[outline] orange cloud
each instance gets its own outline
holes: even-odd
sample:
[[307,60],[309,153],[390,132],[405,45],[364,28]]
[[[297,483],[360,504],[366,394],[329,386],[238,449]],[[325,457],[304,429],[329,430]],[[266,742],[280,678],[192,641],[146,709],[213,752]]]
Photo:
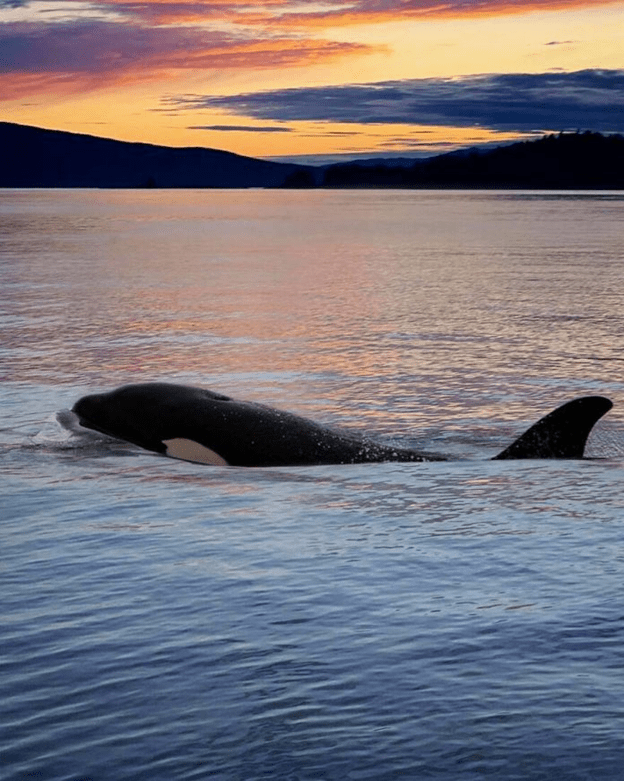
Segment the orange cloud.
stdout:
[[241,4],[232,0],[213,0],[203,3],[192,0],[149,0],[137,4],[124,0],[104,0],[99,7],[112,6],[129,14],[161,24],[218,20],[252,28],[278,28],[296,30],[384,23],[417,19],[488,17],[525,14],[538,11],[555,11],[618,5],[620,0],[448,0],[444,2],[437,0],[336,0],[324,8],[314,3],[308,5],[294,0],[267,0],[254,4]]
[[258,69],[285,66],[300,66],[373,50],[362,44],[296,37],[269,37],[254,39],[230,33],[209,31],[198,27],[153,26],[95,20],[83,20],[58,24],[20,23],[0,25],[0,46],[3,52],[4,72],[0,78],[0,98],[7,100],[52,89],[57,94],[88,91],[99,87],[162,79],[168,74],[205,69]]
[[279,39],[275,40],[264,40],[212,48],[206,51],[170,53],[167,58],[167,64],[182,69],[213,68],[257,68],[290,65],[308,65],[316,62],[334,59],[357,52],[371,51],[372,47],[356,44],[327,41],[292,39]]
[[[325,28],[421,18],[487,16],[610,5],[609,0],[424,0],[328,0],[327,4],[288,0],[262,0],[257,4],[226,0],[99,0],[97,7],[78,2],[72,19],[70,2],[64,3],[62,20],[46,12],[30,9],[27,21],[0,23],[0,49],[2,53],[0,100],[47,92],[55,94],[84,93],[105,86],[152,81],[190,71],[283,68],[313,65],[357,54],[387,51],[382,47],[321,37]],[[7,1],[0,0],[0,9],[7,8]]]
[[335,6],[329,10],[255,14],[240,15],[238,20],[253,24],[271,24],[290,29],[307,29],[341,27],[412,20],[456,19],[520,15],[540,11],[544,12],[620,5],[619,0],[526,0],[452,0],[442,3],[435,0],[380,0],[374,3],[361,0],[357,2],[344,2],[344,9]]

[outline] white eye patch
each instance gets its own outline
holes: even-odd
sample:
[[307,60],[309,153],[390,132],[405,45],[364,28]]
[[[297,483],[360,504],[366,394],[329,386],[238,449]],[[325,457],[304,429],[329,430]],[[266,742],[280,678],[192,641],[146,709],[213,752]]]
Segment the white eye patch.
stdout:
[[228,462],[215,452],[208,448],[194,441],[182,438],[173,438],[175,439],[163,440],[163,444],[167,447],[166,454],[167,456],[187,461],[204,464],[223,466],[228,465]]

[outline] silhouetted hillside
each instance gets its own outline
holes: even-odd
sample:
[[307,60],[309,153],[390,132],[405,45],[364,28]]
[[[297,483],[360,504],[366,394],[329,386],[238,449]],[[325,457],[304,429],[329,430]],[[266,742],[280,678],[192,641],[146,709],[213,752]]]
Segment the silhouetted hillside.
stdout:
[[273,187],[282,185],[287,177],[306,168],[297,165],[270,162],[205,148],[174,148],[141,143],[129,143],[85,135],[43,129],[0,121],[0,148],[2,152],[2,163],[0,167],[0,187],[68,187],[132,188],[141,187],[188,188],[222,187],[226,188]]
[[382,166],[369,166],[358,164],[337,164],[326,168],[322,186],[329,187],[484,188],[537,189],[624,189],[624,136],[606,136],[589,132],[551,135],[535,141],[524,142],[482,151],[474,150],[466,154],[451,153],[417,161],[409,167]]
[[333,188],[378,187],[405,188],[601,189],[624,189],[624,137],[618,135],[606,136],[591,132],[550,135],[538,140],[483,150],[461,151],[415,161],[411,165],[375,164],[371,161],[316,167],[266,161],[208,148],[176,148],[140,143],[134,143],[0,122],[0,144],[3,162],[0,166],[0,187],[203,188],[287,187],[296,188],[324,187]]

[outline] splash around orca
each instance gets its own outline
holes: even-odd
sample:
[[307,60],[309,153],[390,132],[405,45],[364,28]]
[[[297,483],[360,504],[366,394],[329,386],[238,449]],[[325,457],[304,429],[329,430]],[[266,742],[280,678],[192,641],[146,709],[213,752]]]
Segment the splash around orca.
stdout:
[[[443,457],[383,444],[336,431],[294,414],[251,402],[240,401],[205,389],[166,383],[129,384],[106,393],[85,396],[77,401],[72,410],[82,426],[131,443],[150,451],[197,463],[226,466],[285,466],[379,462],[415,462],[447,460]],[[589,433],[594,425],[613,405],[609,399],[599,396],[587,396],[568,402],[542,418],[494,459],[525,459],[582,458]]]

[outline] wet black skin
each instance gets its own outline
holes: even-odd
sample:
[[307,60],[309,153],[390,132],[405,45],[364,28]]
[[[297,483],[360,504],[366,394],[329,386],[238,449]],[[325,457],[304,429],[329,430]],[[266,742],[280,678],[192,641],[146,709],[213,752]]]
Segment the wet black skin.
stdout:
[[[238,401],[205,389],[166,383],[148,383],[123,386],[110,392],[82,397],[72,408],[82,426],[98,431],[158,453],[167,453],[166,440],[191,440],[214,452],[230,466],[283,466],[377,462],[417,462],[447,459],[404,448],[397,448],[329,429],[299,416],[251,402]],[[595,422],[611,408],[612,403],[604,397],[590,396],[568,402],[540,420],[495,458],[501,459],[548,458],[582,458],[587,438]]]

